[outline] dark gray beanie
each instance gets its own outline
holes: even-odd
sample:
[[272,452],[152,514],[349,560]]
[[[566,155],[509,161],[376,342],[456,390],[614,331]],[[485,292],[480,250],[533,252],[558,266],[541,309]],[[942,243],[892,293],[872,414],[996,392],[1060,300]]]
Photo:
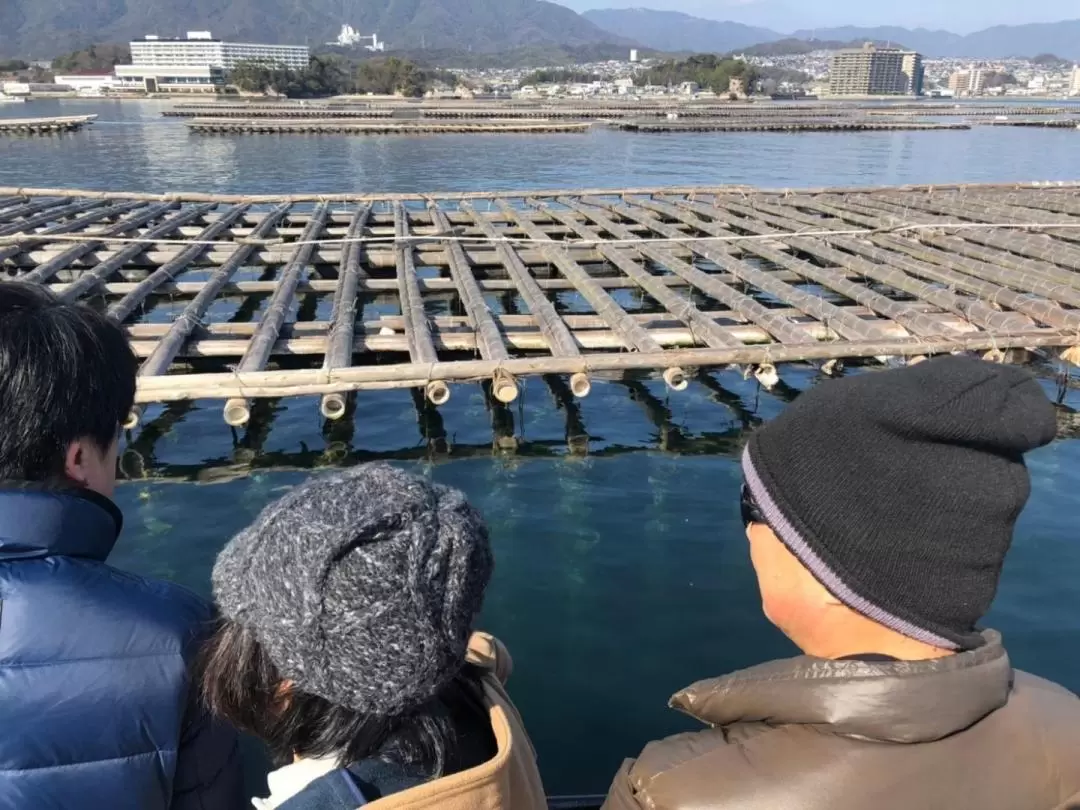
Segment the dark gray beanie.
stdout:
[[219,555],[213,573],[213,591],[224,617],[252,630],[283,677],[302,691],[363,713],[387,716],[409,711],[435,696],[459,672],[494,564],[484,520],[459,491],[435,484],[385,464],[368,464],[337,474],[313,478],[266,508],[251,526],[236,536]]
[[822,384],[800,395],[780,416],[752,435],[742,461],[747,487],[776,535],[833,595],[853,609],[898,632],[944,649],[969,649],[985,643],[976,625],[990,607],[1018,516],[1029,498],[1030,482],[1023,454],[1052,442],[1057,428],[1055,409],[1034,377],[1022,368],[958,356],[947,356],[902,369],[868,373]]

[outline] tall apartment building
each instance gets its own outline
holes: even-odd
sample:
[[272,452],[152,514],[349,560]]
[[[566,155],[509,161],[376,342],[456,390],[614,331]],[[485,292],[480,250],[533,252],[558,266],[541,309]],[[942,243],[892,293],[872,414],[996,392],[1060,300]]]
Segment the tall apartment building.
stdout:
[[914,52],[888,48],[879,48],[868,42],[862,49],[841,50],[834,55],[830,72],[829,93],[833,96],[921,95],[923,91],[924,69],[921,55]]
[[1069,94],[1073,96],[1080,96],[1080,65],[1075,65],[1070,84],[1070,90]]
[[949,89],[953,91],[955,96],[974,96],[981,95],[985,92],[987,80],[987,72],[972,65],[967,70],[957,71],[950,76],[949,83]]
[[130,43],[133,65],[141,67],[210,67],[231,70],[240,62],[255,60],[277,63],[294,70],[301,70],[307,67],[310,61],[310,52],[308,46],[254,44],[226,42],[212,37],[210,32],[188,32],[185,38],[163,38],[155,36],[148,36]]

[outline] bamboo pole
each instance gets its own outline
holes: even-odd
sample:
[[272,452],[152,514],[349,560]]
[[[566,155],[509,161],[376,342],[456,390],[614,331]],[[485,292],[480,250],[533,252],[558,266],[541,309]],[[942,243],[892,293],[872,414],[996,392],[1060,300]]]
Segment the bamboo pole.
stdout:
[[[151,274],[120,300],[109,307],[107,311],[108,316],[117,321],[125,321],[159,287],[167,281],[173,281],[207,250],[206,245],[196,244],[184,250],[176,259],[167,263]],[[205,228],[200,234],[197,241],[211,241],[215,239],[244,213],[248,206],[242,205],[233,208],[221,219]]]
[[[995,233],[991,231],[981,232],[970,230],[957,231],[959,238],[986,246],[1012,252],[1026,257],[1049,262],[1074,270],[1080,270],[1080,251],[1060,243],[1055,244],[1050,238],[1036,235],[1018,236],[1014,234]],[[904,207],[898,206],[888,198],[880,199],[869,196],[858,198],[869,206],[895,214],[911,216],[911,209],[921,210],[916,200],[906,201]],[[948,220],[936,215],[932,215],[915,218],[915,222],[922,224],[947,224]]]
[[[536,319],[542,332],[548,341],[550,350],[553,355],[575,356],[580,355],[580,350],[569,330],[516,252],[505,243],[498,243],[497,249],[503,265],[529,310]],[[482,234],[491,239],[498,239],[500,235],[491,223],[482,217],[469,202],[463,202],[460,207],[477,223]],[[587,396],[592,387],[586,375],[575,375],[570,382],[571,389],[578,398]]]
[[[695,267],[673,257],[667,251],[657,248],[641,247],[641,253],[687,281],[708,295],[760,326],[782,343],[795,343],[806,342],[806,336],[789,320],[772,312],[750,297],[721,282]],[[625,231],[623,227],[590,206],[582,213],[601,228],[620,238]]]
[[[861,284],[851,281],[839,270],[817,266],[803,260],[799,260],[757,242],[748,242],[743,246],[746,251],[815,282],[900,324],[912,334],[927,337],[939,337],[954,330],[946,328],[944,333],[940,322],[897,301],[891,299]],[[728,230],[664,203],[651,203],[648,207],[670,216],[683,218],[692,222],[693,226],[710,235],[731,234]],[[788,228],[798,224],[797,220],[788,221]],[[849,313],[860,318],[861,314]],[[637,198],[632,198],[632,202],[638,202]]]
[[[704,244],[690,241],[689,245],[693,251],[761,290],[799,309],[806,314],[823,322],[845,339],[874,340],[881,337],[879,330],[872,324],[855,317],[820,297],[799,290],[783,282],[776,281],[766,273],[732,257],[727,251]],[[616,206],[618,212],[649,226],[657,233],[667,237],[680,233],[672,227],[629,205]],[[580,209],[584,213],[596,209],[588,209],[582,205]]]
[[[245,265],[249,256],[255,249],[253,244],[238,246],[230,259],[215,271],[205,284],[200,285],[200,291],[173,323],[167,327],[167,332],[155,346],[147,361],[140,368],[139,377],[147,378],[165,374],[173,361],[179,354],[193,333],[202,323],[205,314],[221,290],[238,270]],[[286,204],[279,206],[264,218],[256,230],[254,238],[261,238],[268,234],[287,213],[290,206]],[[137,405],[132,411],[125,426],[133,430],[141,417],[141,410]]]
[[[510,358],[498,328],[492,317],[460,244],[456,242],[445,242],[446,248],[450,256],[450,272],[471,323],[472,328],[476,331],[480,353],[485,360],[502,361]],[[497,368],[493,373],[492,390],[496,399],[503,403],[513,402],[519,396],[519,388],[512,376]],[[428,205],[435,227],[445,233],[452,229],[445,215],[433,200]]]
[[[8,224],[17,219],[27,217],[47,209],[54,209],[68,205],[71,198],[85,196],[76,194],[59,195],[56,199],[35,199],[28,201],[28,197],[36,197],[41,195],[19,195],[23,203],[0,212],[0,221]],[[106,199],[106,195],[101,195],[100,199]]]
[[[690,326],[691,330],[699,332],[703,343],[714,348],[730,347],[735,345],[731,336],[718,327],[714,320],[709,318],[697,308],[689,298],[674,294],[659,278],[638,265],[637,260],[645,258],[628,251],[604,246],[601,251],[606,259],[617,267],[675,317]],[[601,235],[599,231],[581,223],[560,211],[543,206],[542,210],[564,223],[581,237],[597,240]]]
[[[847,268],[896,289],[918,297],[941,309],[960,315],[975,324],[990,329],[1011,328],[1019,323],[1014,315],[997,311],[981,302],[962,298],[935,285],[915,278],[899,269],[863,260],[850,253],[841,253],[820,240],[800,237],[788,239],[790,245],[801,252]],[[678,205],[734,227],[757,233],[769,233],[770,229],[760,226],[745,218],[734,218],[715,208],[711,208],[695,203],[683,202]],[[840,246],[845,245],[841,241],[830,239]]]
[[326,392],[417,386],[431,375],[453,381],[470,381],[491,377],[499,368],[516,375],[534,375],[664,368],[674,364],[696,367],[706,367],[884,356],[926,356],[963,351],[985,351],[993,349],[1054,347],[1066,348],[1080,345],[1075,335],[1045,329],[1025,334],[995,335],[984,332],[933,340],[917,338],[892,339],[879,342],[822,342],[813,344],[749,346],[739,349],[695,349],[667,352],[627,352],[584,355],[578,358],[550,357],[512,358],[500,361],[485,360],[441,362],[432,367],[409,363],[392,366],[351,367],[327,373],[323,369],[202,374],[140,378],[137,402],[158,402],[200,398],[267,397],[321,394]]
[[[314,246],[312,242],[319,236],[328,212],[328,203],[323,202],[318,205],[290,262],[282,272],[276,289],[238,367],[239,372],[258,371],[265,367],[287,315],[287,311],[294,297],[300,276],[308,265]],[[234,397],[225,402],[224,416],[226,423],[234,427],[246,424],[251,416],[250,399],[243,397]]]
[[[657,341],[634,321],[604,289],[599,286],[581,266],[556,246],[553,240],[523,213],[507,208],[505,212],[513,215],[532,239],[552,241],[552,247],[547,249],[549,259],[573,285],[594,310],[622,340],[626,349],[641,352],[655,352],[659,347]],[[675,390],[684,390],[687,386],[685,371],[677,366],[667,366],[663,373],[664,381]],[[541,203],[529,198],[529,204],[535,208]]]
[[58,208],[51,208],[28,218],[19,220],[9,224],[0,226],[0,237],[9,237],[22,234],[30,235],[33,230],[42,225],[109,205],[109,201],[90,200],[68,204]]
[[[355,324],[358,313],[358,287],[361,276],[365,275],[360,267],[360,243],[346,243],[339,269],[339,281],[332,307],[329,344],[323,368],[328,369],[350,365]],[[346,415],[347,408],[346,398],[338,394],[329,394],[321,399],[320,410],[325,418],[336,421]],[[352,240],[361,236],[370,217],[371,209],[370,205],[361,205],[355,211],[346,236]]]
[[[430,326],[419,285],[413,256],[414,247],[412,242],[399,242],[396,247],[396,269],[399,306],[403,317],[403,327],[411,360],[416,363],[436,363],[438,358],[432,339]],[[449,386],[443,380],[431,380],[425,387],[425,395],[432,404],[439,406],[448,402],[451,394]],[[395,201],[393,205],[395,222],[395,233],[400,239],[410,236],[409,214],[401,203]],[[471,323],[466,315],[466,324]]]
[[3,262],[25,251],[29,242],[36,242],[39,238],[43,241],[47,241],[46,237],[50,235],[70,233],[80,231],[93,223],[129,212],[144,205],[137,201],[111,205],[104,202],[101,206],[71,220],[55,223],[32,235],[27,235],[27,242],[23,244],[18,244],[0,249],[0,262]]
[[922,193],[962,190],[971,192],[1014,191],[1029,190],[1047,193],[1055,190],[1066,191],[1080,189],[1080,181],[1041,181],[1012,183],[912,185],[890,186],[825,186],[795,189],[787,188],[756,188],[739,184],[715,186],[649,186],[619,189],[599,188],[541,190],[535,189],[474,192],[441,192],[418,194],[352,193],[330,194],[280,194],[246,195],[191,192],[170,192],[162,194],[89,190],[12,187],[0,187],[0,196],[114,199],[136,199],[148,201],[237,204],[262,204],[338,202],[354,203],[383,201],[476,200],[503,198],[520,199],[531,196],[553,198],[570,193],[582,196],[616,193],[642,196],[723,194],[772,196],[798,194],[869,194],[881,192],[899,192]]
[[[63,301],[72,302],[104,281],[120,269],[129,261],[147,249],[148,243],[137,243],[126,247],[109,260],[98,265],[85,273],[75,282],[64,289],[58,296]],[[167,237],[179,225],[197,219],[216,204],[205,204],[181,210],[143,235],[148,240]]]
[[[760,335],[749,342],[769,342],[768,333],[728,309],[702,311],[703,316],[714,323],[721,332],[728,336],[726,344],[737,348],[747,340],[731,336],[737,333]],[[939,313],[921,302],[898,302],[903,311],[921,314],[935,323],[937,336],[945,336],[954,331],[978,331],[975,327],[961,317],[948,313]],[[196,323],[198,334],[205,339],[234,338],[250,338],[258,327],[257,323],[248,322]],[[632,312],[627,315],[644,328],[651,330],[689,328],[669,312]],[[385,336],[384,328],[404,334],[405,322],[402,315],[385,314],[363,322],[359,337]],[[158,340],[171,333],[174,323],[129,323],[124,328],[132,340]],[[562,318],[580,343],[579,333],[609,329],[608,324],[597,315],[567,313]],[[324,336],[329,332],[329,321],[299,321],[283,325],[281,337]],[[536,320],[530,314],[502,314],[493,316],[504,331],[533,330],[539,334]],[[467,334],[468,322],[464,316],[445,315],[427,319],[437,332]],[[832,333],[817,321],[797,319],[806,317],[795,308],[778,308],[771,311],[794,319],[797,326],[825,337]],[[906,330],[890,319],[877,321],[880,327],[894,336],[903,336]],[[847,308],[856,316],[874,318],[875,314],[867,308],[853,305]]]
[[[22,277],[23,282],[46,283],[59,271],[66,268],[104,244],[108,237],[123,235],[157,218],[176,206],[168,203],[157,203],[121,220],[101,233],[102,241],[94,241],[77,244],[52,257]],[[123,251],[117,251],[104,261],[111,261]],[[67,286],[54,291],[61,294],[67,290]],[[104,263],[99,261],[98,266]]]

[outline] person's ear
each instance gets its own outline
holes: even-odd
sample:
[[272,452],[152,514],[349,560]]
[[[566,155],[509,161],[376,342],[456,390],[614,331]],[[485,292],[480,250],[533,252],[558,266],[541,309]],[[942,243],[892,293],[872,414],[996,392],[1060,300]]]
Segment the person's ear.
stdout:
[[65,466],[64,471],[66,478],[82,487],[88,487],[89,475],[87,468],[87,448],[84,440],[75,440],[68,446],[65,456]]

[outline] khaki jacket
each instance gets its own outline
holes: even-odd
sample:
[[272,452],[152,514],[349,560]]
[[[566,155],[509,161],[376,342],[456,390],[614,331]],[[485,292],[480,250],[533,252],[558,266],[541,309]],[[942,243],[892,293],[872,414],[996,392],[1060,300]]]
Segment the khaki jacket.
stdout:
[[547,810],[545,794],[537,766],[535,753],[520,716],[503,686],[512,672],[512,661],[506,649],[498,640],[487,634],[475,633],[470,642],[468,661],[488,671],[482,682],[497,747],[496,758],[482,765],[364,805],[366,810],[493,810]]
[[712,727],[708,730],[684,734],[648,745],[636,761],[627,761],[615,779],[604,810],[706,810],[711,807],[756,810],[1070,810],[1080,807],[1080,699],[1062,687],[1012,669],[998,633],[987,631],[985,646],[970,652],[928,662],[876,663],[799,658],[778,661],[692,686],[674,696],[670,704]]

